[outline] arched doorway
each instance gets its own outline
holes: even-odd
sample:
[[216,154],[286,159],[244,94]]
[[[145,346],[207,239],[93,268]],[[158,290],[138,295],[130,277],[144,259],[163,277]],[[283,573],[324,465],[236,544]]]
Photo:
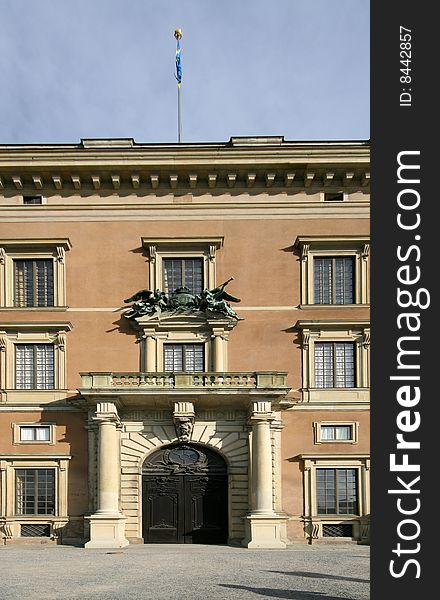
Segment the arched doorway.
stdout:
[[142,471],[143,509],[143,535],[145,543],[189,543],[212,544],[226,543],[228,534],[228,519],[227,468],[224,459],[217,453],[207,448],[190,444],[176,444],[162,448],[151,455],[144,463]]

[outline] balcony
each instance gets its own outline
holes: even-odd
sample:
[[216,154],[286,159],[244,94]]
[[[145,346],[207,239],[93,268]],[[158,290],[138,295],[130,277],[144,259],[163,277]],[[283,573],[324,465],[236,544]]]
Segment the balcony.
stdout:
[[78,391],[83,398],[94,403],[102,398],[118,400],[123,406],[146,405],[154,402],[155,406],[166,405],[171,401],[176,401],[178,395],[182,400],[186,397],[196,400],[198,404],[203,403],[211,404],[216,397],[224,406],[231,403],[234,405],[246,403],[251,399],[256,400],[260,397],[268,397],[272,400],[280,399],[286,395],[289,389],[286,385],[287,372],[196,372],[192,373],[172,372],[156,372],[152,373],[130,372],[89,372],[81,374],[81,386]]

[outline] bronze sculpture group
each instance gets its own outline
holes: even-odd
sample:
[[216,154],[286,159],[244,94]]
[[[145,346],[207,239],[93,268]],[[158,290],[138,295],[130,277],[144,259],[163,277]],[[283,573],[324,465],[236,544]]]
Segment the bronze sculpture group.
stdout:
[[187,311],[197,311],[215,313],[219,313],[234,319],[240,320],[240,318],[231,307],[229,302],[233,302],[237,303],[241,300],[229,294],[225,290],[226,285],[234,279],[232,277],[219,286],[211,290],[205,289],[199,294],[193,294],[190,289],[184,286],[178,288],[169,296],[158,289],[154,291],[144,289],[139,291],[130,297],[124,300],[125,303],[134,302],[129,310],[124,313],[127,318],[132,318],[139,317],[144,315],[164,312]]

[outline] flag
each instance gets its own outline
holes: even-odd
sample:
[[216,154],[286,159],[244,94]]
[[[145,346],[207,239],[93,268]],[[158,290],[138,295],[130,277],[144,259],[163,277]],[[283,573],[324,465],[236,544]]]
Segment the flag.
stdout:
[[176,58],[176,74],[175,76],[178,83],[178,87],[180,88],[182,77],[181,53],[180,41],[181,40],[177,37]]

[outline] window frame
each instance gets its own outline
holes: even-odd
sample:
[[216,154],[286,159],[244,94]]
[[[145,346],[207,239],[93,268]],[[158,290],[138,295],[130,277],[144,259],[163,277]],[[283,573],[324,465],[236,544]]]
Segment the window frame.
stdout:
[[223,245],[223,237],[195,238],[191,237],[187,238],[150,238],[142,237],[141,242],[149,257],[149,289],[153,290],[158,289],[162,289],[164,278],[164,272],[163,261],[166,259],[193,259],[198,258],[203,260],[203,284],[204,288],[213,289],[216,285],[216,256],[217,252]]
[[[38,258],[25,259],[19,258],[21,259],[13,259],[14,281],[14,308],[49,308],[54,307],[55,297],[54,272],[54,265],[53,260],[49,260]],[[52,303],[40,305],[36,304],[25,304],[21,306],[17,303],[19,294],[18,293],[17,282],[18,276],[17,271],[19,262],[32,264],[32,296],[38,303],[38,295],[39,287],[37,281],[37,262],[44,262],[52,266],[52,271],[51,275],[52,279],[52,286],[50,290]],[[23,292],[27,291],[28,287],[26,283],[23,284]],[[47,291],[49,291],[49,287],[46,282]]]
[[[36,310],[40,311],[57,309],[61,308],[66,309],[66,268],[65,264],[66,252],[72,248],[69,238],[55,239],[42,239],[19,240],[0,239],[0,308],[17,311]],[[15,306],[15,264],[16,260],[47,260],[53,262],[53,305],[47,306],[31,306],[19,307]]]
[[[56,516],[57,508],[57,469],[53,467],[34,467],[29,466],[29,467],[14,468],[15,490],[15,497],[14,502],[15,508],[15,512],[14,516],[25,518],[30,517],[36,517],[43,518]],[[44,513],[33,512],[33,513],[18,512],[18,471],[31,471],[35,473],[43,471],[53,471],[53,507],[54,505],[53,513],[50,512]],[[34,484],[34,507],[36,506],[38,511],[39,498],[38,491],[38,478],[36,478]]]
[[[356,375],[357,366],[356,363],[356,348],[355,343],[351,341],[347,342],[333,341],[315,341],[314,346],[314,387],[320,389],[344,389],[356,387],[357,380]],[[336,385],[338,377],[338,356],[336,350],[336,346],[337,344],[350,346],[353,351],[353,381],[354,385],[350,386],[345,385],[341,386]],[[317,346],[328,346],[332,347],[332,380],[333,386],[328,386],[323,385],[321,386],[317,386],[317,351],[316,353]],[[344,371],[343,376],[345,381],[347,378],[346,363],[345,359],[343,365]],[[325,366],[324,353],[323,356],[323,380],[325,377]],[[344,360],[345,358],[345,350],[344,352]]]
[[[12,427],[13,431],[13,445],[27,445],[31,444],[44,445],[55,445],[56,433],[56,427],[55,423],[47,422],[20,422],[16,423],[13,423]],[[22,428],[37,428],[40,427],[49,428],[49,440],[21,440],[21,432]]]
[[[353,256],[333,256],[335,255],[319,256],[313,256],[313,296],[314,304],[316,304],[324,307],[333,305],[342,306],[353,304],[355,302],[336,302],[338,284],[336,276],[336,261],[339,260],[350,259],[351,263],[351,276],[352,296],[354,300],[356,296],[355,257]],[[331,302],[316,302],[316,278],[317,260],[323,260],[327,259],[331,260],[331,289],[329,289],[329,294],[332,300]],[[343,289],[341,294],[345,294],[345,290]],[[321,289],[321,296],[323,293],[323,289]]]
[[[0,400],[6,402],[8,398],[16,402],[33,400],[43,402],[61,399],[65,396],[67,385],[67,375],[66,352],[67,334],[72,328],[71,322],[40,322],[38,323],[16,323],[4,324],[0,332]],[[15,346],[20,344],[49,344],[54,346],[54,387],[49,389],[26,389],[16,388],[16,373],[15,369],[16,361],[16,350]]]
[[[207,372],[206,363],[206,344],[202,342],[193,342],[195,343],[181,342],[168,341],[163,344],[163,356],[164,372],[170,372],[193,373]],[[200,371],[193,370],[195,371],[186,370],[185,365],[186,360],[185,349],[186,346],[198,346],[202,348],[203,354],[203,369]],[[182,346],[182,371],[167,371],[165,368],[166,357],[165,356],[167,346]]]
[[[50,390],[55,389],[55,349],[53,344],[33,344],[15,343],[14,346],[15,357],[14,364],[14,388],[18,390]],[[37,387],[37,382],[39,374],[38,367],[38,346],[46,346],[52,348],[52,357],[53,385],[48,387]],[[32,379],[33,387],[18,387],[18,371],[17,367],[18,351],[18,347],[26,347],[24,346],[32,347]],[[44,374],[47,379],[47,373],[45,370]]]
[[[22,204],[25,206],[36,206],[46,204],[46,199],[43,195],[39,194],[23,194],[22,197]],[[25,202],[25,199],[30,199],[30,198],[34,199],[39,198],[41,202]]]
[[[202,292],[205,287],[206,276],[205,271],[206,271],[203,257],[195,256],[185,256],[187,257],[177,256],[172,257],[166,256],[162,256],[162,283],[159,289],[165,292],[169,296],[173,294],[175,290],[181,287],[189,287],[185,285],[185,261],[200,261],[201,267],[201,271],[202,283],[200,291],[191,292],[191,293],[198,294]],[[182,261],[182,285],[177,287],[172,290],[165,290],[165,270],[166,272],[165,263],[167,260]]]
[[[345,405],[351,405],[354,409],[369,405],[369,392],[370,378],[369,374],[370,358],[370,326],[369,321],[338,321],[334,320],[324,321],[307,321],[299,320],[294,327],[301,332],[302,372],[302,381],[300,390],[302,397],[302,403]],[[315,343],[354,343],[355,347],[354,355],[355,375],[354,387],[348,388],[337,387],[333,388],[322,388],[316,387],[315,378]]]
[[[353,537],[360,539],[362,535],[362,525],[370,513],[370,454],[352,454],[312,453],[298,455],[302,465],[304,496],[304,518],[306,531],[310,537],[315,539],[322,537],[322,524],[335,524],[348,522],[354,524]],[[317,505],[317,484],[316,473],[317,469],[357,469],[358,514],[318,514]]]
[[[313,421],[314,444],[358,444],[359,432],[359,422],[355,421]],[[336,440],[338,439],[331,440],[322,438],[322,427],[351,427],[351,438],[344,440],[345,439]]]
[[[293,246],[301,253],[301,288],[300,307],[315,308],[341,308],[359,305],[369,305],[369,261],[370,245],[368,236],[335,236],[331,237],[305,236],[298,236]],[[336,258],[353,257],[353,304],[317,304],[314,300],[314,258]]]

